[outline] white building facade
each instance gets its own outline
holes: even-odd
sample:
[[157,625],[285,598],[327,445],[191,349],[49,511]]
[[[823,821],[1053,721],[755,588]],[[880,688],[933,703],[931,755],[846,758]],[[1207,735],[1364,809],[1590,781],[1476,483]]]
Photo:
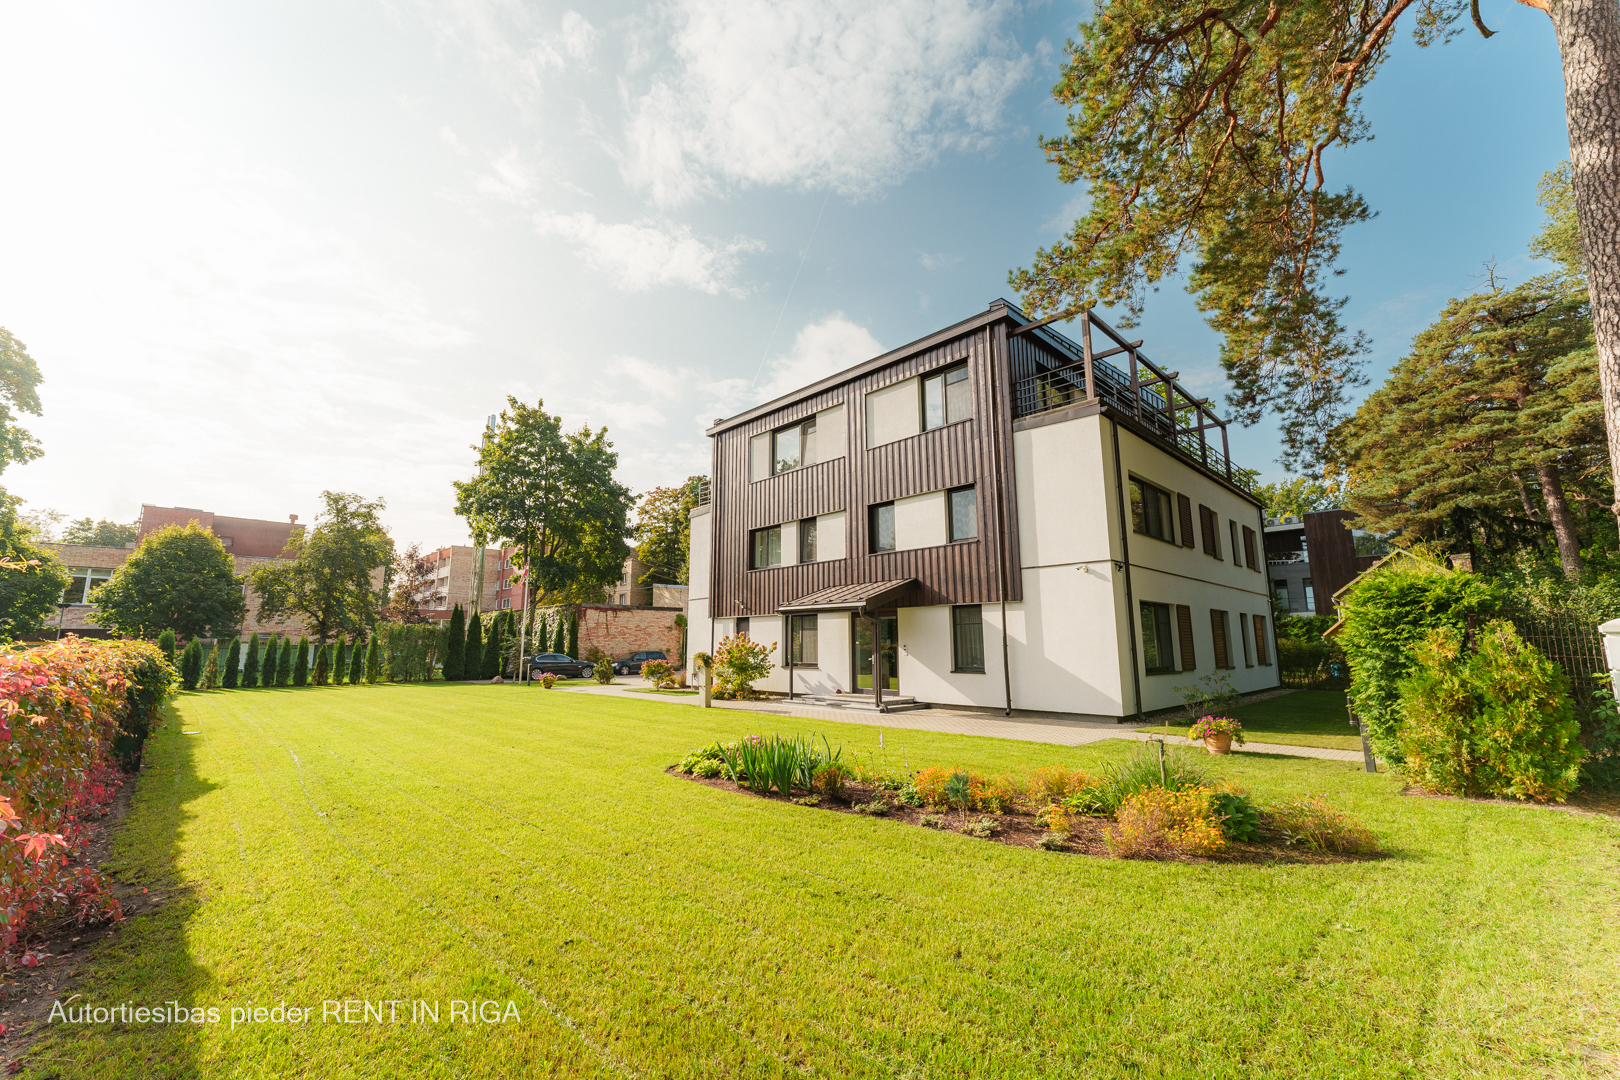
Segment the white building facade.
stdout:
[[1259,504],[1225,454],[1223,425],[1204,405],[1099,320],[1082,315],[1077,343],[1000,300],[981,315],[716,425],[710,498],[692,513],[688,653],[703,651],[739,631],[771,647],[776,668],[758,689],[797,695],[868,695],[893,702],[1128,718],[1181,703],[1179,689],[1218,672],[1242,693],[1279,685]]

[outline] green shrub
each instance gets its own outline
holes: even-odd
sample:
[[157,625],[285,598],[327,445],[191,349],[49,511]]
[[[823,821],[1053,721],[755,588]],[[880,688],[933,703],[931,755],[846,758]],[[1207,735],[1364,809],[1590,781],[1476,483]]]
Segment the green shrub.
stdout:
[[281,639],[276,672],[276,686],[283,687],[291,685],[293,676],[295,643],[286,639]]
[[351,685],[360,685],[366,678],[366,663],[367,649],[362,638],[356,637],[351,645],[350,651],[351,655],[348,680]]
[[789,738],[774,734],[767,736],[747,735],[737,742],[720,747],[725,776],[760,794],[767,794],[773,787],[783,795],[790,795],[795,787],[807,790],[812,789],[817,771],[837,763],[842,750],[834,751],[824,738],[819,749],[813,739],[797,736]]
[[240,676],[240,639],[232,638],[224,664],[221,685],[228,690],[238,688]]
[[468,680],[478,680],[482,677],[483,634],[481,614],[476,611],[468,622],[464,647],[462,678]]
[[1229,676],[1223,672],[1214,672],[1187,686],[1173,686],[1173,691],[1182,699],[1185,718],[1192,719],[1208,715],[1226,715],[1236,710],[1241,701],[1241,695],[1233,687]]
[[220,668],[220,661],[218,643],[204,648],[205,666],[202,682],[207,689],[213,689],[219,686]]
[[261,665],[260,685],[264,687],[273,687],[278,685],[278,674],[280,658],[280,635],[273,635],[266,643],[264,655]]
[[1620,785],[1620,708],[1611,689],[1603,688],[1595,692],[1591,719],[1592,725],[1587,757],[1582,762],[1581,786],[1612,788]]
[[965,834],[973,837],[989,839],[1001,830],[1001,825],[994,818],[981,816],[965,824],[961,831]]
[[1357,715],[1365,721],[1372,746],[1377,755],[1395,763],[1401,761],[1399,697],[1401,683],[1411,670],[1414,649],[1432,629],[1443,626],[1463,631],[1470,615],[1487,615],[1495,611],[1502,597],[1498,588],[1473,573],[1454,571],[1433,560],[1413,555],[1393,559],[1357,578],[1338,605],[1343,626],[1336,638],[1345,650],[1351,669],[1351,690]]
[[1246,842],[1255,840],[1258,836],[1261,820],[1261,810],[1244,792],[1235,789],[1217,790],[1212,796],[1212,805],[1215,812],[1220,816],[1222,832],[1227,838]]
[[303,687],[308,685],[310,673],[309,656],[309,643],[307,637],[301,636],[295,647],[292,663],[292,685],[296,687]]
[[727,636],[717,645],[713,656],[715,685],[714,696],[723,699],[744,699],[758,696],[751,683],[768,676],[774,667],[769,655],[774,647],[752,641],[746,634]]
[[1167,749],[1162,777],[1157,750],[1151,743],[1143,743],[1127,759],[1106,766],[1097,782],[1064,799],[1063,805],[1076,813],[1114,815],[1127,797],[1149,790],[1162,789],[1176,791],[1207,787],[1208,782],[1203,768],[1191,753],[1178,749]]
[[1348,815],[1317,797],[1298,797],[1268,808],[1265,815],[1268,825],[1289,845],[1298,844],[1320,851],[1357,854],[1374,854],[1380,849],[1376,838],[1367,828]]
[[175,640],[175,632],[171,629],[165,629],[158,636],[157,643],[165,658],[170,664],[174,664],[176,647]]
[[1053,832],[1045,832],[1038,842],[1041,849],[1051,851],[1059,851],[1064,849],[1066,838],[1064,834]]
[[368,644],[365,663],[365,682],[374,684],[380,679],[382,670],[381,647],[378,636],[374,630]]
[[464,677],[466,639],[465,616],[460,604],[455,604],[448,622],[447,634],[442,650],[442,677],[447,681],[459,681]]
[[257,688],[260,683],[261,657],[258,634],[250,634],[243,670],[241,684],[245,688]]
[[183,650],[179,667],[183,690],[196,690],[202,678],[203,672],[203,655],[201,643],[194,636],[187,644]]
[[815,770],[812,786],[829,800],[839,801],[843,799],[848,772],[843,766],[834,761],[823,765]]
[[1403,771],[1427,788],[1444,793],[1563,801],[1577,785],[1585,752],[1579,741],[1580,730],[1562,673],[1505,620],[1494,620],[1477,633],[1474,652],[1465,652],[1463,635],[1450,627],[1433,628],[1415,651],[1413,671],[1400,685],[1399,713]]

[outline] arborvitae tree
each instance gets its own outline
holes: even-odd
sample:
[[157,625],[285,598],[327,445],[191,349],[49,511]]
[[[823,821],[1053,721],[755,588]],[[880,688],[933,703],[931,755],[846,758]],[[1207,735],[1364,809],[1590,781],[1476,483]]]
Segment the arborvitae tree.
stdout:
[[505,620],[497,615],[485,645],[482,661],[482,677],[487,680],[502,674],[500,655]]
[[374,632],[369,641],[366,653],[365,666],[365,682],[374,683],[378,681],[381,675],[381,651],[378,633]]
[[330,672],[330,655],[328,646],[324,643],[317,642],[314,649],[313,662],[311,675],[314,685],[322,686],[327,684]]
[[261,662],[261,671],[260,686],[265,687],[273,687],[277,685],[277,674],[279,666],[279,660],[281,639],[279,634],[272,636],[266,643],[264,656]]
[[537,614],[531,633],[530,641],[533,645],[533,651],[537,654],[550,651],[550,643],[552,639],[550,635],[550,629],[543,614]]
[[309,644],[307,636],[301,636],[296,646],[292,669],[292,686],[303,687],[308,685],[310,673],[309,654]]
[[225,689],[234,689],[238,687],[240,678],[240,665],[241,659],[239,638],[232,638],[225,661],[221,684]]
[[260,668],[260,655],[258,634],[250,635],[242,676],[241,685],[245,688],[255,688],[259,686]]
[[365,664],[366,650],[364,640],[357,637],[350,646],[350,655],[348,679],[350,685],[360,685],[365,679]]
[[480,614],[475,612],[468,624],[465,646],[464,678],[475,679],[481,677],[483,644]]
[[181,656],[180,671],[183,688],[187,690],[197,690],[203,671],[203,655],[201,643],[194,636],[188,643]]
[[[566,647],[556,650],[579,660],[579,647],[578,620],[577,612],[569,612],[566,621],[567,638],[565,643]],[[560,623],[558,637],[562,641],[562,631],[564,626]]]
[[295,643],[290,640],[283,638],[280,642],[277,668],[276,673],[276,686],[283,687],[291,685],[294,662]]
[[157,641],[159,647],[170,664],[175,663],[175,635],[173,629],[165,629],[159,635]]
[[465,641],[465,617],[461,607],[458,603],[453,608],[443,649],[442,660],[443,678],[448,681],[454,681],[462,679],[464,675]]
[[210,690],[218,687],[220,674],[220,660],[218,644],[216,641],[212,646],[206,648],[204,652],[206,664],[203,680],[204,686]]
[[342,684],[347,673],[349,660],[347,642],[340,639],[333,644],[333,660],[331,677],[333,685]]

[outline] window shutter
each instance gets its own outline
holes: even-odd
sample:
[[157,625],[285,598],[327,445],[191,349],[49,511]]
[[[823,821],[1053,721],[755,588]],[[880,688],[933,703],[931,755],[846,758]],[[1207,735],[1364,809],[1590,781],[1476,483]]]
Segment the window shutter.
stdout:
[[1219,558],[1217,543],[1217,518],[1213,511],[1206,506],[1200,505],[1199,509],[1200,519],[1200,528],[1204,553],[1210,556]]
[[1190,606],[1177,604],[1176,608],[1181,656],[1181,671],[1195,671],[1197,666],[1193,633],[1193,626]]
[[1226,612],[1219,610],[1211,609],[1211,620],[1214,643],[1215,663],[1217,669],[1226,669],[1230,667],[1229,661],[1227,637]]
[[1270,666],[1269,655],[1267,645],[1264,616],[1256,614],[1253,618],[1254,636],[1258,663],[1262,666]]
[[1177,499],[1181,531],[1181,545],[1190,548],[1194,546],[1192,524],[1191,503],[1188,495],[1177,493]]
[[1250,527],[1243,526],[1243,539],[1244,553],[1247,566],[1251,569],[1258,570],[1255,547],[1255,533]]

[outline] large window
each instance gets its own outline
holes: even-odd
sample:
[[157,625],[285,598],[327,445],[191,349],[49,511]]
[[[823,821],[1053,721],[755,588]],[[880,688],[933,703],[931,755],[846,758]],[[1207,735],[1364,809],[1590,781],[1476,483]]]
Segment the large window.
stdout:
[[70,569],[71,581],[62,598],[62,603],[71,604],[90,604],[89,594],[95,587],[107,581],[113,575],[111,568],[88,568],[76,567]]
[[1290,604],[1288,582],[1284,579],[1273,579],[1274,604],[1277,611],[1284,613],[1290,612]]
[[768,528],[755,530],[753,534],[753,566],[755,569],[780,565],[782,560],[781,543],[782,538],[780,525]]
[[872,552],[891,551],[895,549],[895,527],[894,504],[890,502],[871,506],[869,514],[869,547]]
[[813,614],[791,616],[790,643],[790,662],[796,665],[814,666],[818,664],[818,616]]
[[1309,613],[1314,613],[1316,606],[1312,579],[1307,577],[1303,579],[1303,583],[1305,598],[1305,610]]
[[952,608],[952,630],[953,672],[981,673],[985,672],[985,663],[982,609],[981,605],[960,605]]
[[970,539],[977,537],[976,495],[973,486],[953,490],[948,493],[949,519],[949,540],[954,541]]
[[1134,531],[1172,543],[1175,542],[1170,495],[1152,484],[1133,478],[1130,482]]
[[799,546],[798,561],[802,563],[813,562],[817,560],[816,547],[816,527],[817,523],[815,518],[809,518],[801,521],[798,528]]
[[805,421],[774,432],[772,438],[772,473],[776,474],[792,470],[815,462],[816,419],[812,417]]
[[1140,605],[1141,625],[1145,665],[1148,674],[1167,674],[1176,672],[1170,609],[1168,605],[1143,601]]
[[923,429],[928,430],[967,419],[972,415],[971,393],[966,362],[953,366],[923,379]]

